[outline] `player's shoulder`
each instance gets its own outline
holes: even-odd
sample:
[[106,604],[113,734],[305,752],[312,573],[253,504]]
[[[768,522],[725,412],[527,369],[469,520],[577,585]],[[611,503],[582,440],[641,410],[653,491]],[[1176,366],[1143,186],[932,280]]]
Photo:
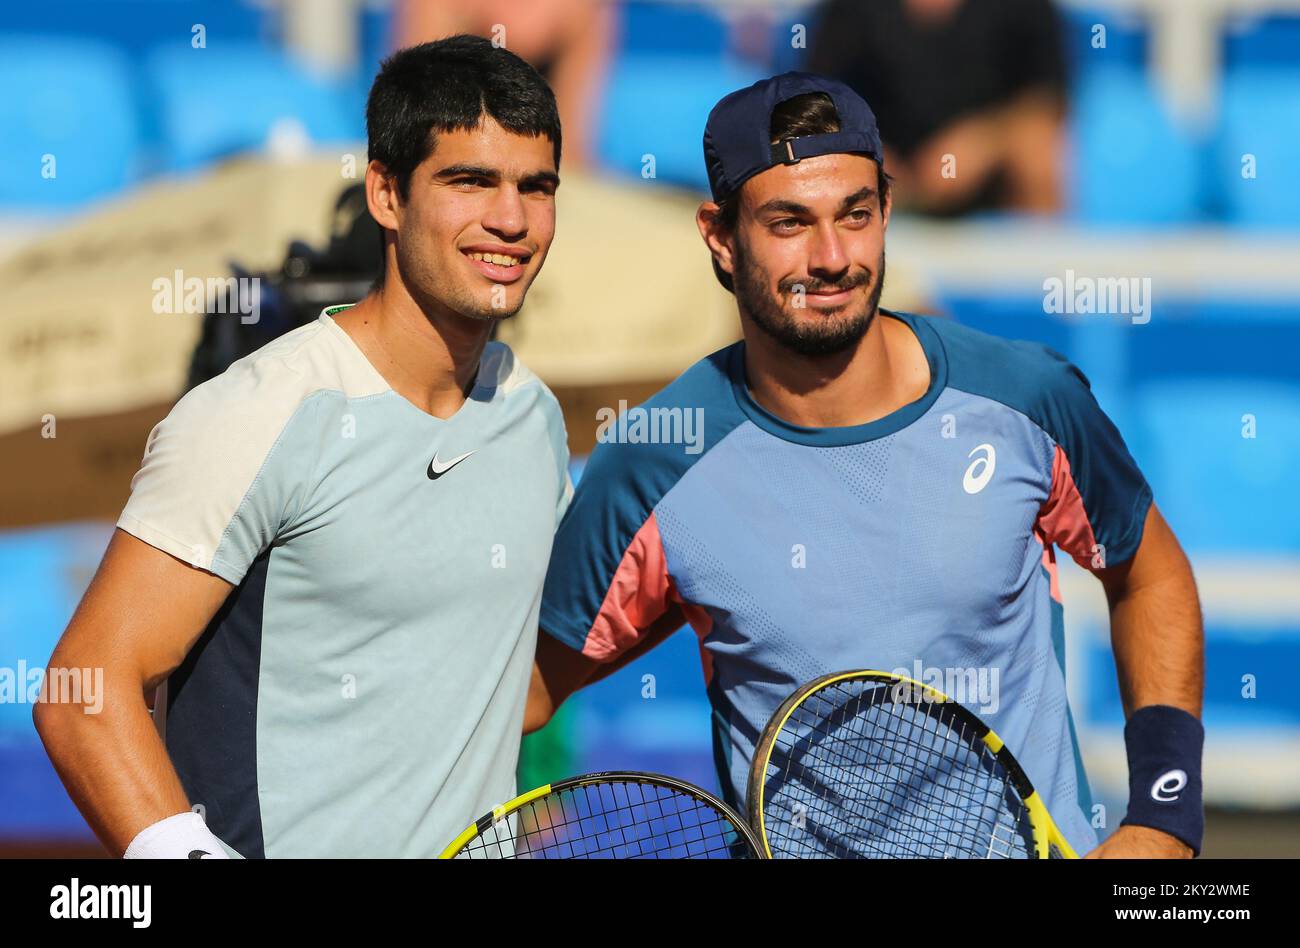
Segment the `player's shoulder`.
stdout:
[[[168,544],[185,533],[182,522],[190,513],[209,519],[195,529],[211,552],[221,539],[207,530],[214,524],[228,525],[242,503],[271,503],[278,511],[284,496],[302,482],[304,470],[321,449],[319,400],[312,395],[337,383],[338,370],[328,368],[337,356],[321,353],[322,327],[314,323],[291,331],[227,367],[225,371],[188,391],[151,431],[122,522],[153,545],[179,556]],[[235,583],[242,574],[242,568],[219,574]]]
[[318,324],[313,323],[291,331],[232,363],[222,372],[189,390],[176,405],[171,414],[194,414],[208,412],[227,414],[240,413],[257,405],[266,407],[272,399],[293,398],[303,382],[303,374],[298,365],[301,347],[320,334]]
[[1062,403],[1090,396],[1090,384],[1083,372],[1061,353],[1040,342],[1007,338],[972,328],[948,318],[900,314],[914,324],[931,329],[941,342],[946,357],[947,387],[997,401],[1038,420]]
[[567,465],[567,432],[562,407],[556,396],[540,377],[524,364],[505,342],[490,341],[484,349],[476,382],[476,398],[482,398],[499,405],[516,421],[531,417],[539,417],[543,420],[554,449]]
[[628,408],[624,405],[607,407],[606,417],[613,421],[617,409],[617,432],[620,442],[641,450],[625,453],[631,464],[657,463],[684,470],[714,446],[744,419],[737,403],[732,382],[738,360],[742,358],[742,342],[737,342],[714,352],[695,363],[641,404]]
[[702,358],[644,402],[630,407],[625,404],[602,406],[597,413],[597,442],[581,482],[626,488],[649,500],[662,496],[732,430],[744,421],[731,386],[735,360],[740,357],[739,342]]
[[317,320],[283,334],[228,366],[224,371],[187,392],[169,413],[163,424],[179,436],[187,431],[212,443],[237,443],[241,446],[256,445],[265,452],[299,419],[321,419],[329,403],[335,403],[334,412],[346,411],[348,399],[366,397],[390,388],[337,326]]
[[718,412],[736,408],[732,386],[732,377],[735,361],[741,357],[743,343],[738,341],[714,352],[696,362],[645,402],[645,407],[673,408],[698,407]]
[[558,401],[550,389],[517,355],[506,342],[494,340],[488,342],[481,356],[476,386],[489,390],[508,398],[521,392],[534,391],[543,402],[558,409]]

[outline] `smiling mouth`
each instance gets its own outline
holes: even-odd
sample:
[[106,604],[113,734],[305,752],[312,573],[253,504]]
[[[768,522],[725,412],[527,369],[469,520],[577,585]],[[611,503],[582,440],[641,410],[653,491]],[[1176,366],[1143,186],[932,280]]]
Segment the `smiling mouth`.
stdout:
[[812,304],[822,304],[839,305],[847,301],[856,287],[844,287],[835,289],[825,288],[815,291],[810,291],[805,294],[806,300]]
[[496,285],[510,285],[521,281],[528,272],[525,265],[530,261],[532,255],[521,252],[519,254],[484,251],[461,251],[482,277]]
[[466,255],[475,260],[499,266],[507,267],[525,264],[531,259],[531,255],[517,256],[506,254],[494,253],[472,252],[466,251]]

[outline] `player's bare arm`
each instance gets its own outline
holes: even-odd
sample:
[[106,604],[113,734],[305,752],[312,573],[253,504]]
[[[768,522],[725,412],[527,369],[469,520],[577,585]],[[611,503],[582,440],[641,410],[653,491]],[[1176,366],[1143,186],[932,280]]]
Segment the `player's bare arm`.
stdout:
[[[1143,539],[1135,556],[1125,564],[1098,571],[1109,601],[1112,640],[1125,714],[1130,718],[1139,709],[1155,706],[1175,707],[1199,718],[1202,710],[1204,651],[1202,618],[1193,572],[1180,544],[1154,504],[1145,520]],[[1090,858],[1191,858],[1192,848],[1166,832],[1144,826],[1124,825],[1092,852]]]
[[601,662],[566,646],[553,637],[544,633],[539,635],[536,656],[531,678],[524,720],[524,733],[531,733],[546,725],[559,707],[571,694],[585,686],[605,678],[650,651],[683,625],[685,621],[680,609],[674,606],[647,629],[644,637],[635,645],[611,661]]
[[101,564],[51,658],[50,668],[103,668],[105,699],[98,713],[87,713],[81,704],[37,703],[33,720],[48,752],[73,801],[109,852],[120,857],[141,830],[189,810],[190,803],[150,716],[145,695],[179,665],[230,592],[230,584],[211,574],[195,568],[118,529],[113,535]]

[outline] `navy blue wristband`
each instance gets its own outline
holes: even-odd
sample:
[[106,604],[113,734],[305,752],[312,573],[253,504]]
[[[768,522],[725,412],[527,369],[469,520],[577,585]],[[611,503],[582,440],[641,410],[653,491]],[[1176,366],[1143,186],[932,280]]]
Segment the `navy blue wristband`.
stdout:
[[1197,718],[1184,710],[1164,705],[1153,705],[1138,709],[1128,720],[1124,732],[1130,779],[1130,792],[1128,812],[1121,824],[1149,827],[1172,835],[1190,847],[1196,856],[1200,853],[1204,829],[1201,764],[1205,730]]

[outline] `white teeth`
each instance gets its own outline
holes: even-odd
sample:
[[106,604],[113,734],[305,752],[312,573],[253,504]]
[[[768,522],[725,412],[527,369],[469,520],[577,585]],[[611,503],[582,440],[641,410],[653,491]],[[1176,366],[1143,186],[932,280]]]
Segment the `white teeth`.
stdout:
[[473,259],[491,263],[503,266],[512,266],[521,263],[520,259],[513,256],[501,254],[471,252],[467,255]]

